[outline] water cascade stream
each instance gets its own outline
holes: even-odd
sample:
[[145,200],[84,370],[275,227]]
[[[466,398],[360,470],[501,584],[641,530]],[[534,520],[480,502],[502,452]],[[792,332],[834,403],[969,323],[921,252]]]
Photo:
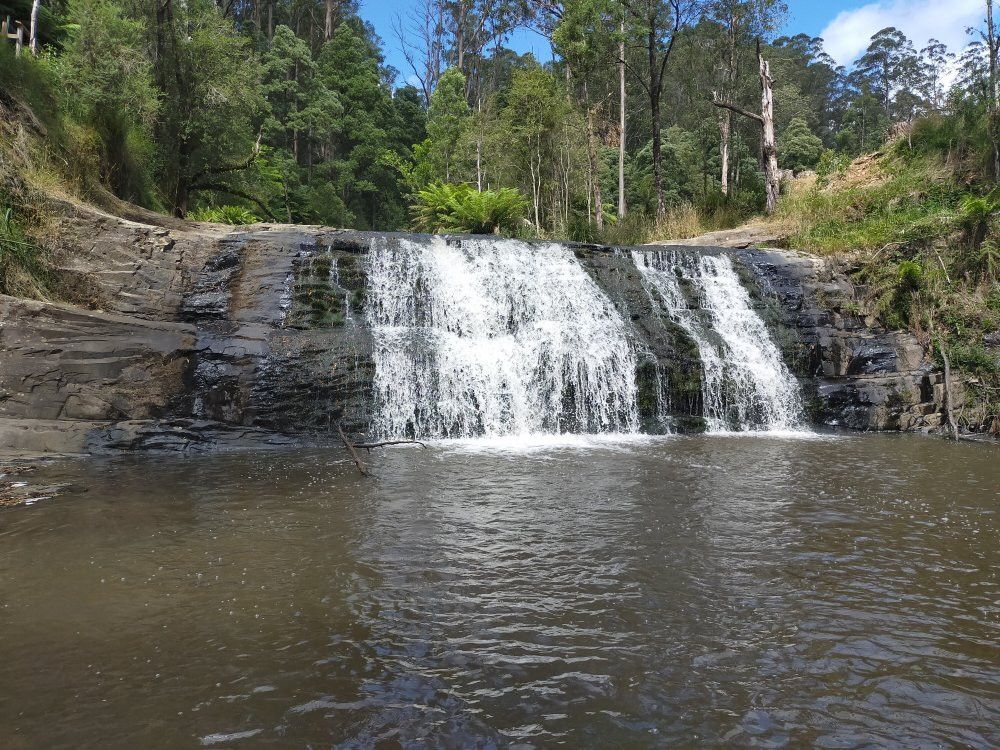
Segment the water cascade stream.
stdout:
[[368,256],[366,313],[374,335],[376,417],[373,431],[381,435],[425,438],[488,436],[575,432],[634,432],[638,430],[635,375],[636,359],[628,325],[568,248],[555,244],[529,244],[515,240],[447,239],[437,237],[425,242],[402,239],[376,240]]
[[655,305],[659,305],[669,317],[687,333],[697,346],[702,363],[702,392],[704,416],[710,431],[751,430],[785,431],[800,428],[802,424],[802,406],[798,383],[785,364],[762,319],[753,309],[750,298],[727,255],[678,250],[636,251],[631,254]]
[[[382,238],[373,242],[366,261],[367,293],[364,312],[374,337],[374,433],[383,437],[458,438],[571,433],[631,433],[641,429],[637,364],[650,356],[637,329],[617,307],[569,247],[553,243],[529,243],[513,240],[435,237],[430,239]],[[636,252],[621,261],[637,267],[653,306],[677,325],[695,342],[701,361],[702,412],[709,430],[790,430],[802,423],[798,388],[727,255],[676,250]]]

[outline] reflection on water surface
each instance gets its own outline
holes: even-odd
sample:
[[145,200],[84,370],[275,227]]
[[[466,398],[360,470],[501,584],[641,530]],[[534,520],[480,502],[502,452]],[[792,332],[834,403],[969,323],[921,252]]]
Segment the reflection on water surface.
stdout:
[[233,454],[183,459],[145,457],[55,465],[46,473],[91,491],[0,513],[3,639],[0,644],[0,732],[7,748],[270,747],[735,747],[988,747],[1000,745],[1000,521],[1000,463],[996,447],[903,436],[840,436],[814,440],[715,436],[533,446],[435,444],[426,450],[399,448],[373,460],[379,480],[362,480],[339,453]]

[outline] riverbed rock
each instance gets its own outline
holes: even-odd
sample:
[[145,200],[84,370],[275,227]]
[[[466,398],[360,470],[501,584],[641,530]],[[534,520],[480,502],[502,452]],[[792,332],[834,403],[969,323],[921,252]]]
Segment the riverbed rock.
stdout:
[[[371,334],[364,319],[364,258],[372,241],[394,241],[402,236],[302,226],[260,225],[239,229],[171,222],[162,228],[73,207],[59,219],[56,282],[69,303],[39,302],[0,297],[0,451],[77,452],[246,446],[255,448],[331,438],[338,422],[355,438],[365,435],[371,426],[374,370]],[[693,252],[732,252],[790,365],[800,379],[816,422],[860,429],[929,429],[939,425],[943,385],[919,343],[909,333],[885,331],[859,313],[858,296],[847,275],[830,262],[792,251],[698,247]],[[701,409],[697,349],[684,332],[657,313],[626,250],[574,244],[578,258],[644,342],[637,377],[645,427],[653,430],[653,400],[666,397],[674,429],[699,430]]]

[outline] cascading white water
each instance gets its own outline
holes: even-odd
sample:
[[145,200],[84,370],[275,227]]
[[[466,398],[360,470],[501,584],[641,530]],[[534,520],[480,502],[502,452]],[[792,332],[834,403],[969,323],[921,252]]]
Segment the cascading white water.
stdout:
[[[644,251],[633,251],[633,260],[642,275],[650,295],[691,338],[697,345],[702,363],[702,394],[704,415],[710,431],[751,430],[783,431],[801,428],[802,406],[798,384],[785,364],[762,319],[752,308],[749,294],[740,282],[729,257],[725,255],[699,254],[674,250]],[[693,309],[681,285],[688,285],[699,306]]]
[[386,239],[375,241],[367,258],[366,314],[374,335],[376,415],[374,431],[382,436],[463,437],[572,432],[635,432],[638,428],[635,375],[636,359],[627,324],[569,250],[557,244],[529,244],[512,240],[463,239],[459,242],[436,237],[426,241]]

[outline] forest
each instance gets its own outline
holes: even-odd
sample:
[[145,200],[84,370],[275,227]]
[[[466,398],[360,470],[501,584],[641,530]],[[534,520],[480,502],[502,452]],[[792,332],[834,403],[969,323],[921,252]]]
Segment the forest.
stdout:
[[[474,231],[621,243],[733,223],[768,209],[769,168],[827,175],[905,131],[910,148],[943,150],[966,163],[979,183],[997,175],[997,48],[991,11],[964,50],[950,50],[934,39],[912,41],[892,26],[878,32],[852,69],[837,66],[818,37],[780,35],[788,9],[778,0],[427,0],[397,18],[395,40],[383,40],[359,17],[357,2],[317,0],[69,0],[35,3],[21,0],[0,4],[0,16],[37,21],[25,53],[15,59],[12,44],[1,51],[0,82],[28,100],[48,128],[52,166],[86,195],[108,190],[121,199],[179,217],[237,223],[265,220],[385,230]],[[551,42],[552,60],[542,61],[504,46],[518,28],[532,28]],[[403,47],[409,70],[387,67],[382,50],[389,43]],[[773,116],[763,128],[760,73],[766,63]]]

